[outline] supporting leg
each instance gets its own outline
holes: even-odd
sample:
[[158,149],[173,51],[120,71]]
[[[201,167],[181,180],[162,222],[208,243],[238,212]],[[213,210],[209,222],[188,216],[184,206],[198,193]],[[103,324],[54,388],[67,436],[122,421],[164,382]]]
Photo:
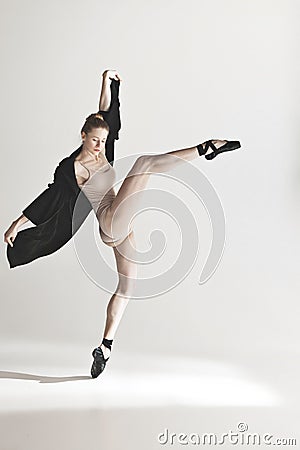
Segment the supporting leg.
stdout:
[[[114,251],[119,278],[118,287],[108,303],[106,321],[103,337],[107,339],[113,339],[130,298],[133,293],[135,285],[135,281],[137,276],[137,265],[133,260],[136,252],[133,232],[119,245],[113,248]],[[102,344],[100,346],[103,352],[105,358],[110,357],[110,350]]]

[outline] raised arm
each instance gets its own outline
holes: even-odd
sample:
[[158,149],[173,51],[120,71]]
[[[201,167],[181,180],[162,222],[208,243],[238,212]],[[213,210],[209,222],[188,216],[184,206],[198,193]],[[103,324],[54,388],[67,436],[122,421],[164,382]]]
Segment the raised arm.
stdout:
[[[121,128],[120,107],[119,94],[119,90],[121,79],[120,75],[116,71],[112,70],[106,70],[102,75],[103,81],[99,103],[99,113],[101,113],[105,121],[108,123],[110,130],[106,143],[106,152],[105,152],[107,159],[112,166],[114,162],[114,142],[119,139],[119,131]],[[107,109],[100,109],[105,108]]]
[[111,80],[114,79],[118,81],[122,81],[122,80],[120,76],[115,70],[105,70],[102,75],[102,84],[99,102],[99,111],[108,111],[109,108],[111,103],[111,87],[110,89]]

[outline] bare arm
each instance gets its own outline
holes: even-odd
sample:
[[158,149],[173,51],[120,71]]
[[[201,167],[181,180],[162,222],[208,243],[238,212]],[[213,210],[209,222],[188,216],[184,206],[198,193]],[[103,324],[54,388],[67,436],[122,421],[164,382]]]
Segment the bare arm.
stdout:
[[100,97],[99,102],[99,111],[107,111],[109,108],[111,101],[111,91],[110,86],[112,78],[113,79],[120,80],[121,82],[121,78],[118,73],[114,70],[105,70],[102,75],[102,84]]
[[19,227],[25,223],[29,221],[29,220],[24,214],[20,214],[22,215],[20,216],[14,221],[18,226]]
[[4,242],[8,243],[12,248],[13,246],[13,242],[18,232],[19,227],[25,223],[28,222],[29,219],[23,214],[22,213],[17,219],[13,221],[11,225],[5,233],[4,236]]
[[111,92],[110,87],[111,81],[109,77],[107,75],[108,71],[105,71],[102,75],[102,84],[100,97],[99,102],[99,110],[102,111],[107,111],[109,108],[111,100]]

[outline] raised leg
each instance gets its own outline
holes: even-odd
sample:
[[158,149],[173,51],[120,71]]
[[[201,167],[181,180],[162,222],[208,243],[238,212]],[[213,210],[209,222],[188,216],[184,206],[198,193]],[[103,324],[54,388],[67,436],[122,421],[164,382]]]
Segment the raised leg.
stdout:
[[[167,153],[152,155],[145,155],[138,158],[127,175],[111,205],[99,217],[100,228],[104,234],[112,238],[110,243],[103,241],[108,245],[113,247],[120,244],[126,237],[130,231],[130,223],[135,214],[139,211],[139,205],[134,194],[145,189],[151,173],[161,173],[166,172],[176,167],[186,161],[190,161],[200,156],[197,148],[197,146],[173,151]],[[227,141],[218,140],[213,140],[217,148],[221,146]]]

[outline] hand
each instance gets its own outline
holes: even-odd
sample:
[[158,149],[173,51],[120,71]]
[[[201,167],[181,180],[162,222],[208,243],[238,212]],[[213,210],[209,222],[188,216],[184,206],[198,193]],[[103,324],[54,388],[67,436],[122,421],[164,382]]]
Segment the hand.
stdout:
[[122,81],[122,80],[119,74],[116,70],[105,70],[102,75],[103,77],[107,77],[112,80],[113,79],[117,80]]
[[4,236],[4,242],[8,243],[12,248],[13,246],[13,242],[18,232],[18,229],[19,227],[16,222],[13,222],[12,224],[5,233]]

